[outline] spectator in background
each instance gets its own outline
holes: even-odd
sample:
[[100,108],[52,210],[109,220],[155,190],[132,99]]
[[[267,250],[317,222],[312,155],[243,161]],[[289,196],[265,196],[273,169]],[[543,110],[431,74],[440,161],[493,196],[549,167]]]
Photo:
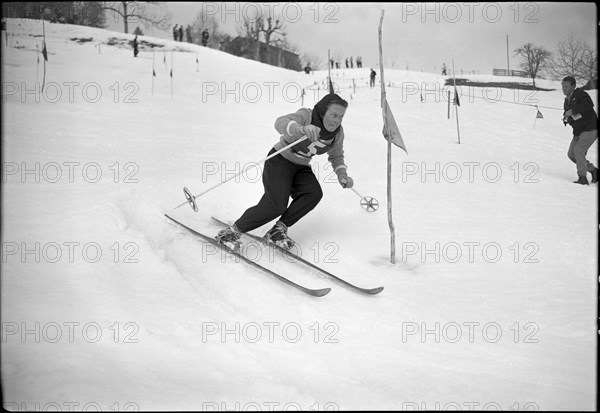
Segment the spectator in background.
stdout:
[[202,33],[202,45],[206,47],[209,38],[209,34],[207,29],[205,29]]
[[173,29],[173,37],[175,41],[177,41],[178,35],[178,31],[177,26],[179,25],[175,25]]
[[578,180],[573,182],[582,185],[589,185],[586,172],[590,172],[592,177],[592,183],[597,183],[598,179],[598,169],[586,159],[587,152],[592,145],[597,139],[597,115],[593,108],[594,104],[589,95],[581,88],[576,88],[576,81],[572,76],[567,76],[562,81],[562,89],[565,96],[564,107],[563,122],[565,126],[568,124],[573,128],[573,137],[567,155],[570,160],[575,163],[577,168]]
[[345,60],[345,64],[346,68],[349,68],[349,60],[347,57]]
[[179,31],[179,41],[182,42],[183,40],[183,28],[182,24],[179,28],[178,33]]
[[186,28],[186,41],[189,43],[193,43],[192,38],[191,27],[189,24]]
[[350,57],[350,68],[353,68],[353,59],[354,58]]
[[370,86],[372,89],[375,85],[376,72],[371,68],[370,77]]
[[447,75],[447,68],[445,63],[443,63],[442,68],[442,75],[445,76]]

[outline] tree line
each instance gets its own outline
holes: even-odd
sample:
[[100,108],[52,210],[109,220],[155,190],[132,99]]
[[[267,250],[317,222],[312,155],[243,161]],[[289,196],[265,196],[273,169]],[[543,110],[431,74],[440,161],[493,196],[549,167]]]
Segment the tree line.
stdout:
[[560,80],[567,76],[571,76],[583,83],[593,79],[597,79],[597,50],[593,49],[588,43],[571,35],[568,39],[559,42],[554,53],[543,47],[535,45],[531,43],[527,43],[514,50],[514,55],[521,58],[520,66],[532,79],[535,87],[535,79],[544,73],[556,80]]
[[[173,26],[172,22],[173,18],[172,13],[167,10],[165,2],[120,1],[116,2],[101,1],[103,2],[3,2],[1,14],[5,17],[35,19],[43,19],[50,22],[81,25],[99,28],[106,28],[107,18],[123,22],[123,33],[129,33],[131,23],[141,23],[145,28],[152,27],[168,32]],[[251,49],[251,58],[259,60],[261,43],[268,46],[263,48],[263,60],[270,61],[270,54],[274,48],[283,49],[301,56],[299,48],[287,41],[285,27],[280,17],[269,15],[265,18],[263,13],[255,18],[245,17],[242,23],[237,26],[238,36],[244,38]],[[232,36],[222,31],[215,15],[208,15],[202,11],[196,15],[195,19],[186,29],[186,40],[201,45],[202,33],[206,29],[209,34],[208,47],[226,51],[233,40]],[[308,65],[317,70],[323,61],[317,56],[305,54],[300,57],[304,65]],[[143,35],[142,29],[137,25],[133,34]]]
[[[130,1],[110,2],[2,2],[2,17],[42,19],[52,22],[74,24],[102,28],[106,28],[106,18],[113,18],[117,21],[122,21],[124,33],[129,33],[129,24],[135,22],[167,32],[172,26],[172,13],[167,11],[165,2],[150,2]],[[566,76],[572,76],[581,81],[585,81],[597,78],[597,51],[587,43],[571,35],[568,39],[559,42],[555,52],[531,43],[526,43],[514,50],[514,56],[520,57],[520,67],[532,78],[534,87],[536,78],[545,73],[553,79],[561,79]],[[250,50],[250,58],[260,61],[261,44],[268,46],[263,48],[262,60],[271,61],[269,54],[274,50],[284,49],[300,56],[303,67],[309,66],[314,70],[322,69],[323,61],[319,56],[308,53],[301,53],[300,49],[288,41],[286,28],[281,18],[275,15],[261,13],[254,18],[246,16],[237,28],[237,35],[243,39]],[[189,28],[191,34],[188,38],[192,43],[201,44],[202,32],[207,29],[210,36],[207,46],[226,51],[233,40],[232,36],[220,30],[219,20],[213,15],[207,15],[201,10]],[[144,34],[138,25],[134,34]]]

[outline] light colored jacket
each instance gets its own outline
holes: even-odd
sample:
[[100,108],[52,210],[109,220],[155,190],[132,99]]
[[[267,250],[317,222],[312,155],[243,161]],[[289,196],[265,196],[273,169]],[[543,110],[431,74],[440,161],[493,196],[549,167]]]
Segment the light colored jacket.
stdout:
[[[293,146],[289,149],[281,153],[282,156],[293,163],[303,165],[309,165],[313,156],[328,153],[328,159],[331,163],[334,170],[337,174],[341,169],[346,169],[347,167],[344,162],[344,155],[343,146],[344,136],[343,127],[340,125],[340,130],[332,140],[312,142],[307,139]],[[275,123],[275,129],[281,134],[280,141],[274,145],[275,150],[279,150],[299,139],[303,136],[301,133],[291,133],[299,128],[292,128],[294,122],[301,126],[305,126],[311,124],[312,114],[312,109],[301,108],[297,112],[278,117]]]

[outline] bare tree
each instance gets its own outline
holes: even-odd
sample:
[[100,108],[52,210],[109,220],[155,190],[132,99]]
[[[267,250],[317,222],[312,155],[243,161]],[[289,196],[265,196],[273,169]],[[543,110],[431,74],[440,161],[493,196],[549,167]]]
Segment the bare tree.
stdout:
[[[270,61],[270,50],[269,45],[273,45],[277,46],[281,48],[285,41],[285,32],[283,32],[284,27],[281,23],[279,19],[275,19],[275,24],[273,24],[273,20],[272,16],[269,16],[266,21],[266,26],[263,24],[261,28],[264,37],[264,41],[267,46],[266,51],[265,61],[268,62]],[[279,38],[273,38],[274,35],[279,35]]]
[[122,18],[124,23],[124,32],[128,34],[128,28],[129,22],[142,23],[146,28],[150,26],[156,27],[160,30],[168,30],[172,17],[172,13],[164,11],[164,2],[144,2],[134,1],[108,2],[104,1],[102,7],[102,11],[111,11]]
[[586,53],[583,57],[582,64],[582,68],[581,75],[582,79],[589,79],[587,80],[595,79],[599,76],[597,75],[598,69],[598,65],[597,52],[589,48]]
[[322,59],[319,55],[311,53],[303,53],[301,59],[303,63],[304,66],[310,66],[312,70],[320,70],[323,63]]
[[247,40],[247,44],[251,51],[253,56],[253,60],[259,61],[260,45],[260,35],[264,27],[264,23],[261,17],[254,20],[251,19],[246,16],[244,16],[242,24],[237,29],[239,35]]
[[[253,59],[259,61],[270,62],[273,60],[270,54],[272,49],[268,46],[273,46],[279,49],[281,55],[281,48],[285,46],[285,29],[281,19],[272,15],[270,7],[267,19],[262,16],[266,13],[264,9],[259,10],[256,16],[244,16],[242,24],[238,28],[238,34],[245,38],[253,56]],[[268,47],[264,47],[264,55],[261,57],[261,41]]]
[[597,77],[597,53],[584,41],[574,38],[572,34],[567,40],[558,43],[557,52],[553,58],[551,71],[554,78],[561,79],[566,76],[572,76],[578,79],[586,80]]
[[196,44],[201,44],[202,32],[206,29],[209,34],[208,47],[212,47],[219,44],[223,36],[219,29],[219,22],[215,15],[206,15],[203,10],[196,14],[196,18],[192,25],[191,31],[192,33],[192,42]]
[[103,2],[81,2],[6,2],[2,4],[2,10],[3,16],[27,18],[43,18],[48,21],[53,22],[83,25],[100,28],[105,28],[105,18],[102,8]]
[[533,85],[535,88],[535,80],[539,72],[545,68],[550,61],[552,56],[551,52],[541,47],[536,46],[531,43],[527,43],[515,50],[515,56],[520,56],[523,60],[519,66],[530,75],[533,81]]

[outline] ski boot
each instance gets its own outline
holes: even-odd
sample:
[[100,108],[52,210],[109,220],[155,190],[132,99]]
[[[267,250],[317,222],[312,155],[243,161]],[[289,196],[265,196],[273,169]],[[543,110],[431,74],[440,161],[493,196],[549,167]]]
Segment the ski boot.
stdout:
[[597,183],[598,181],[598,168],[595,168],[591,173],[592,176],[591,183]]
[[588,180],[586,176],[579,176],[579,179],[577,181],[573,181],[573,183],[584,185],[589,185],[589,184]]
[[287,226],[279,221],[264,235],[264,238],[267,242],[289,251],[291,249],[295,246],[295,242],[287,235]]
[[234,251],[239,251],[241,244],[240,237],[241,239],[241,233],[235,225],[226,228],[220,231],[215,238],[218,243],[226,246]]

